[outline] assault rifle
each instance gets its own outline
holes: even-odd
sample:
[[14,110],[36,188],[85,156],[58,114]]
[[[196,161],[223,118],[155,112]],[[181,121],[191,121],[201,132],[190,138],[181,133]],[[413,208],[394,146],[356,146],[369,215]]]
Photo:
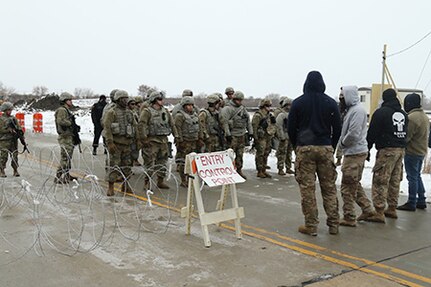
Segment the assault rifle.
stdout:
[[81,146],[80,147],[81,141],[79,134],[80,130],[81,129],[79,125],[76,124],[75,116],[74,115],[70,115],[70,119],[72,123],[73,141],[73,145],[78,145],[80,153],[82,153]]
[[22,153],[24,153],[26,150],[29,154],[30,153],[26,141],[25,142],[24,132],[19,128],[18,127],[16,123],[12,118],[9,122],[8,127],[12,130],[15,139],[19,139],[24,148]]

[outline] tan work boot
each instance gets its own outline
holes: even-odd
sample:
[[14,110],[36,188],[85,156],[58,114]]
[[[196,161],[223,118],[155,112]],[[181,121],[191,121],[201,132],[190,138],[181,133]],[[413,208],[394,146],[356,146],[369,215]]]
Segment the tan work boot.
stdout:
[[257,177],[262,178],[266,178],[266,176],[263,171],[259,171],[258,170]]
[[6,177],[5,170],[4,169],[0,169],[0,176],[1,178],[5,178]]
[[385,217],[396,219],[398,218],[397,214],[396,209],[395,207],[388,207],[384,212]]
[[169,189],[170,187],[164,182],[162,177],[158,177],[157,187],[161,189]]
[[247,179],[247,177],[243,174],[242,170],[237,170],[237,173],[242,177],[245,179]]
[[265,171],[263,172],[266,178],[272,178],[272,176]]
[[380,223],[385,223],[385,217],[383,213],[378,212],[377,211],[374,215],[369,217],[364,220],[366,221]]
[[126,193],[133,194],[133,192],[128,181],[126,181],[122,183],[121,188],[122,192]]
[[298,232],[308,235],[313,236],[317,236],[317,228],[315,227],[310,227],[303,225],[302,225],[298,227]]
[[278,175],[282,175],[282,176],[286,175],[286,174],[283,169],[279,169],[278,171]]
[[356,221],[354,220],[349,220],[343,219],[342,221],[341,219],[340,225],[343,226],[352,227],[356,227]]
[[339,233],[339,229],[338,226],[330,226],[329,229],[329,234],[333,235],[337,235]]
[[369,212],[362,212],[362,213],[358,218],[357,216],[357,221],[363,221],[370,217],[374,216],[376,213],[373,211]]
[[16,177],[20,177],[20,175],[17,169],[14,169],[13,172],[13,176]]
[[113,196],[115,195],[114,186],[114,182],[109,182],[108,186],[107,195],[108,196]]
[[287,169],[286,172],[288,174],[295,174],[295,172],[293,170],[289,169]]

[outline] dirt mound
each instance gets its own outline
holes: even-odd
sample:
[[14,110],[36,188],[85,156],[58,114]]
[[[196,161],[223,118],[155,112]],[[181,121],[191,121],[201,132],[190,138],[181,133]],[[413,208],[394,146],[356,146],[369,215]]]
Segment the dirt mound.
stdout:
[[30,109],[39,110],[51,110],[53,111],[60,107],[59,96],[55,94],[51,94],[43,97],[31,103],[30,103],[29,107]]

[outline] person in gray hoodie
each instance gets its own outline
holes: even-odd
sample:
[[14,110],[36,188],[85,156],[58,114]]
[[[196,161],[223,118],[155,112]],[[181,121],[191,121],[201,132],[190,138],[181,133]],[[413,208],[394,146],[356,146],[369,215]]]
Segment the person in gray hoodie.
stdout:
[[[356,220],[363,220],[375,214],[370,201],[367,197],[360,183],[362,176],[365,161],[368,155],[368,147],[366,138],[367,134],[367,114],[365,110],[361,105],[359,101],[358,88],[355,86],[343,86],[339,98],[340,102],[346,106],[347,110],[343,123],[340,139],[340,145],[344,158],[341,168],[342,172],[341,195],[342,193],[344,218],[339,225],[354,227],[356,226]],[[356,202],[362,210],[362,215],[356,219],[354,202]]]

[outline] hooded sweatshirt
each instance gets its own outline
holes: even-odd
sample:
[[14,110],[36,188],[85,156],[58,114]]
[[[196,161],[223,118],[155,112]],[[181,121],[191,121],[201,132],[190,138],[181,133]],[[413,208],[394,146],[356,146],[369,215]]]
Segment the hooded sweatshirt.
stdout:
[[341,130],[341,122],[339,110],[336,101],[324,93],[326,87],[321,74],[317,71],[313,71],[308,74],[303,90],[304,94],[293,101],[288,118],[288,134],[291,141],[294,146],[298,146],[315,145],[319,146],[330,145],[335,149],[339,139]]
[[364,108],[360,105],[359,101],[358,88],[355,86],[346,86],[342,88],[342,93],[344,97],[347,109],[344,119],[340,139],[341,147],[344,155],[354,155],[368,152],[367,142],[366,138],[367,134],[367,114]]
[[407,131],[408,119],[407,115],[401,108],[400,102],[396,96],[396,91],[392,89],[388,89],[383,92],[383,102],[381,107],[375,111],[370,122],[367,137],[368,147],[370,150],[375,143],[377,150],[384,148],[392,147],[399,148],[405,148],[406,146]]

